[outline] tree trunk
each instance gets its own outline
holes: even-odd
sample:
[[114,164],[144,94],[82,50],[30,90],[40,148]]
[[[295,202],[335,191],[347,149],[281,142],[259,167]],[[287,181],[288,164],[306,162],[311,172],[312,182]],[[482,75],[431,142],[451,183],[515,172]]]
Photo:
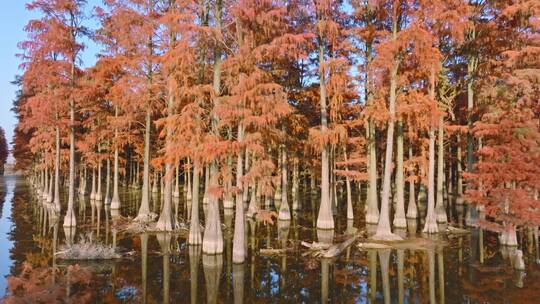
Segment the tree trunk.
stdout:
[[377,188],[377,162],[375,138],[375,125],[371,119],[368,125],[368,134],[369,132],[368,141],[368,177],[367,200],[366,223],[373,224],[378,223],[379,219],[379,213]]
[[403,144],[403,123],[400,119],[397,124],[397,136],[396,167],[395,183],[396,191],[396,210],[393,221],[394,227],[399,228],[406,228],[407,224],[405,216],[404,189],[405,185],[404,184],[403,155],[404,151]]
[[279,213],[281,203],[282,191],[282,175],[281,171],[282,167],[282,152],[281,145],[278,149],[277,165],[276,170],[277,168],[277,175],[279,179],[276,186],[275,185],[274,198],[273,196],[274,202],[274,206],[276,207],[276,211]]
[[460,205],[463,204],[463,196],[462,198],[463,192],[462,171],[462,155],[460,138],[460,134],[458,132],[457,137],[457,147],[456,151],[457,157],[457,169],[456,178],[457,180],[456,185],[457,189],[456,190],[456,204]]
[[390,119],[388,124],[386,150],[384,168],[383,189],[381,201],[381,208],[376,233],[373,237],[374,239],[387,240],[402,239],[398,236],[393,234],[391,230],[389,216],[390,192],[391,172],[393,148],[394,125],[395,113],[395,109],[397,70],[397,66],[394,66],[391,71],[390,92]]
[[100,156],[101,156],[100,152],[101,150],[99,144],[98,146],[98,170],[97,168],[98,171],[96,183],[97,188],[95,196],[95,200],[97,201],[101,201],[102,199],[102,189],[101,185],[102,175],[102,162]]
[[79,169],[79,186],[78,193],[80,196],[84,196],[85,194],[84,183],[83,174],[83,170],[84,170],[82,166]]
[[[244,263],[246,254],[245,249],[246,242],[245,237],[245,219],[243,199],[243,191],[244,186],[242,182],[244,164],[243,163],[243,151],[239,150],[237,157],[236,180],[236,186],[238,189],[236,196],[236,203],[233,244],[233,263]],[[241,123],[238,126],[238,142],[241,146],[244,136],[244,129]]]
[[174,187],[173,196],[175,198],[179,198],[180,196],[179,176],[179,167],[178,162],[175,167],[175,183]]
[[154,170],[154,174],[152,186],[151,191],[152,193],[157,195],[159,191],[158,183],[160,179],[159,178],[159,174],[157,170],[155,168]]
[[[346,182],[347,210],[347,219],[352,220],[350,219],[354,219],[354,213],[352,203],[352,194],[351,183],[350,179],[348,175],[346,175]],[[347,148],[343,147],[343,150],[345,162],[349,161],[348,160],[346,149]],[[349,172],[348,167],[346,164],[345,169],[346,173],[348,173]]]
[[[378,199],[377,190],[377,167],[376,144],[376,134],[375,125],[372,118],[369,118],[366,125],[367,149],[367,163],[368,179],[367,194],[366,198],[367,202],[366,219],[366,223],[371,224],[378,223],[379,219]],[[371,84],[371,74],[368,66],[372,59],[372,47],[369,43],[366,48],[366,79],[365,92],[367,104],[371,103],[373,96]]]
[[[417,206],[416,203],[415,186],[415,183],[412,179],[409,183],[409,198],[407,212],[406,217],[410,219],[416,219],[418,216]],[[411,161],[413,157],[413,155],[412,142],[409,142],[408,152],[409,154],[409,160]],[[411,169],[410,175],[412,176],[414,173]]]
[[204,172],[205,179],[204,184],[203,203],[205,205],[207,205],[209,200],[208,194],[209,180],[210,173],[209,168],[210,168],[209,165],[205,165],[205,174]]
[[[330,183],[329,179],[330,175],[329,152],[329,147],[327,143],[323,144],[321,159],[321,201],[317,221],[317,228],[322,229],[334,229],[334,221],[331,208],[330,195]],[[320,90],[321,126],[321,132],[326,134],[328,126],[327,110],[326,91],[326,79],[324,65],[324,46],[322,41],[322,37],[320,37],[318,58],[319,64],[319,72],[320,82],[319,86]]]
[[[246,184],[243,188],[243,203],[246,207],[249,201],[249,188],[251,188],[247,185]],[[246,148],[245,153],[245,158],[244,156],[245,162],[245,171],[243,172],[249,172],[250,167],[249,164],[249,156],[250,154],[248,150]]]
[[[382,240],[400,240],[400,237],[392,233],[390,225],[389,213],[390,213],[389,207],[392,167],[393,142],[396,105],[397,76],[398,66],[396,61],[392,67],[390,73],[389,111],[390,115],[387,132],[386,150],[384,168],[383,189],[381,201],[381,208],[376,233],[372,238]],[[392,39],[395,40],[397,36],[397,16],[393,16],[393,32]]]
[[[467,143],[467,166],[466,168],[468,173],[473,173],[474,153],[474,147],[473,126],[473,122],[472,118],[474,107],[474,96],[473,79],[473,75],[476,69],[477,59],[475,55],[471,55],[469,59],[468,66],[468,74],[467,76],[469,80],[467,83],[467,120],[468,124]],[[473,204],[468,204],[466,220],[466,225],[471,226],[475,225],[476,219],[476,208]],[[467,187],[469,190],[473,190],[472,183],[467,183]],[[475,36],[474,28],[472,31],[473,40]]]
[[[208,210],[208,216],[203,238],[202,251],[207,254],[219,254],[223,253],[223,239],[219,214],[219,198],[211,190],[208,194],[209,203]],[[213,89],[215,94],[214,103],[214,107],[218,107],[221,88],[221,51],[219,45],[216,45],[215,49],[214,58]],[[219,187],[218,173],[219,169],[217,160],[213,160],[210,165],[209,186],[210,190]],[[215,24],[214,26],[217,34],[221,36],[222,19],[222,0],[217,0],[214,5]],[[218,125],[219,123],[217,115],[214,113],[212,117],[212,131],[215,136],[219,138],[219,132]]]
[[54,202],[55,210],[59,215],[61,210],[60,197],[60,193],[59,189],[60,185],[60,150],[60,132],[59,127],[56,127],[55,134],[56,135],[55,142],[56,147],[55,156],[55,162],[54,185]]
[[[47,189],[47,202],[48,204],[52,204],[53,200],[53,193],[54,177],[54,173],[52,169],[50,173],[49,181]],[[53,205],[52,207],[54,207]]]
[[187,181],[187,186],[186,197],[187,201],[188,201],[192,200],[193,192],[192,190],[195,189],[198,191],[199,191],[198,187],[196,188],[193,186],[192,188],[192,179],[194,179],[194,176],[192,176],[190,167],[191,163],[190,159],[188,157],[188,166],[185,172],[185,178]]
[[91,192],[90,197],[91,201],[94,201],[96,197],[96,178],[95,167],[92,167],[92,181]]
[[188,244],[193,245],[200,245],[202,242],[200,227],[199,216],[199,193],[200,167],[199,162],[195,160],[194,162],[193,175],[193,188],[191,198],[191,205],[190,226],[188,240]]
[[438,147],[437,170],[437,186],[436,211],[437,223],[447,223],[447,218],[446,211],[444,206],[443,187],[445,181],[444,164],[444,118],[442,115],[439,119],[438,132]]
[[294,157],[293,164],[293,173],[292,194],[292,198],[293,200],[292,205],[292,209],[296,211],[297,210],[299,210],[300,190],[299,164],[299,162],[298,157]]
[[248,217],[252,217],[254,215],[253,214],[257,213],[259,209],[258,200],[258,193],[257,195],[258,187],[256,180],[255,182],[253,182],[251,194],[247,214]]
[[[175,226],[175,220],[172,215],[172,177],[173,179],[172,165],[170,161],[166,159],[165,164],[164,184],[163,207],[161,210],[160,216],[156,225],[156,230],[165,231],[172,231]],[[173,131],[170,121],[166,122],[166,128],[165,151],[171,151],[171,146]],[[174,104],[173,91],[172,87],[169,87],[169,97],[167,107],[167,113],[169,120],[174,114]]]
[[281,158],[282,156],[281,165],[281,202],[279,210],[278,219],[281,220],[286,220],[286,221],[291,219],[290,208],[289,208],[287,191],[288,189],[288,180],[287,153],[285,144],[281,144]]
[[330,195],[331,199],[330,198],[332,209],[332,215],[335,216],[337,215],[337,184],[335,171],[336,171],[335,157],[336,153],[335,151],[336,149],[334,145],[332,145],[330,151],[330,168],[331,166],[330,175],[330,179],[331,191]]
[[[229,171],[230,169],[230,174],[231,178],[225,181],[225,190],[223,202],[223,207],[226,209],[232,209],[234,206],[234,199],[232,191],[231,193],[232,188],[232,175],[233,159],[231,155],[228,155],[226,160],[227,166]],[[227,128],[227,139],[232,142],[232,128]]]
[[107,157],[106,166],[106,183],[105,200],[105,204],[108,205],[111,203],[110,192],[110,182],[111,176],[110,156]]
[[[118,185],[119,183],[119,163],[118,138],[118,132],[117,127],[115,127],[114,131],[115,147],[114,152],[114,156],[113,191],[113,196],[111,202],[111,210],[116,210],[120,209],[120,202]],[[115,118],[119,117],[118,116],[118,109],[119,108],[115,107]]]
[[[428,176],[428,200],[427,213],[423,230],[423,232],[428,233],[438,233],[438,227],[436,219],[435,208],[435,187],[434,183],[435,175],[435,131],[433,126],[429,126],[429,153]],[[429,95],[432,100],[435,101],[435,76],[433,70],[430,76],[430,80]]]
[[150,219],[149,217],[150,213],[149,202],[149,173],[150,151],[150,144],[151,122],[151,113],[149,108],[146,112],[145,133],[145,138],[143,170],[143,178],[142,195],[141,202],[137,217],[133,220],[137,221],[146,222]]
[[316,195],[317,194],[316,185],[316,178],[315,169],[311,166],[309,175],[310,175],[309,185],[309,189],[310,189],[309,193],[311,197],[311,201],[313,201],[313,199]]
[[[68,200],[68,205],[66,214],[64,220],[63,227],[76,227],[76,219],[74,211],[74,193],[75,171],[75,107],[74,100],[70,100],[70,126],[69,130],[70,134],[69,136],[70,140],[70,149],[69,172]],[[74,65],[72,65],[72,77],[74,77]]]

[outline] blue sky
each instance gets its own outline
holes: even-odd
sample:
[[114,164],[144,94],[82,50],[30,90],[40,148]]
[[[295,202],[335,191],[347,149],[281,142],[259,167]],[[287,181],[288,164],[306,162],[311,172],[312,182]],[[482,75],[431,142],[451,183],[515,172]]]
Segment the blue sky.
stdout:
[[[26,39],[26,34],[24,31],[24,27],[28,21],[37,17],[36,13],[25,11],[25,5],[31,0],[4,0],[2,8],[0,11],[0,125],[6,132],[8,142],[11,142],[13,130],[16,124],[16,120],[12,112],[10,111],[17,88],[11,84],[16,75],[22,74],[19,69],[20,61],[15,55],[21,51],[17,48],[17,43]],[[95,61],[95,55],[98,49],[94,44],[87,42],[87,48],[82,56],[84,66],[92,65]],[[89,13],[94,6],[101,4],[102,0],[88,0],[87,10]],[[89,26],[95,25],[95,22],[88,22]]]

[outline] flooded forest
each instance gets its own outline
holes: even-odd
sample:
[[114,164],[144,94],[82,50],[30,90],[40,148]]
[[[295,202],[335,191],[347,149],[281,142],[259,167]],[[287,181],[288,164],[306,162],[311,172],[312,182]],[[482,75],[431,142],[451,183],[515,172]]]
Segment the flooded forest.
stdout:
[[3,131],[0,135],[0,169],[8,168],[0,180],[0,302],[13,303],[537,303],[540,298],[540,195],[540,7],[537,0],[508,1],[504,0],[290,0],[28,0],[27,38],[19,43],[20,74],[13,83],[19,90],[11,109],[17,119],[9,152]]

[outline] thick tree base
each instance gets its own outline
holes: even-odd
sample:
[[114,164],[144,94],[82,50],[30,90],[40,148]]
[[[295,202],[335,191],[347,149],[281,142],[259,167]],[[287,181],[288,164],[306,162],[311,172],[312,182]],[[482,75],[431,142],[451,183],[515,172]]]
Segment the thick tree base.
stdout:
[[189,245],[193,245],[198,246],[202,244],[202,240],[200,224],[197,222],[193,222],[193,220],[190,224],[190,227],[187,241]]
[[444,224],[446,224],[448,221],[446,213],[438,213],[437,216],[437,223]]
[[433,233],[437,233],[439,232],[437,222],[432,219],[430,220],[426,220],[426,222],[422,231],[424,233],[429,233],[429,234]]
[[120,210],[118,209],[112,209],[110,211],[111,213],[111,217],[114,218],[120,217]]
[[153,213],[149,212],[151,213],[146,213],[138,214],[137,217],[134,218],[133,221],[142,223],[146,223],[154,221],[157,216],[155,213]]
[[412,213],[411,211],[411,213],[407,213],[406,216],[407,219],[417,219],[418,217],[418,213],[416,212]]
[[395,217],[393,221],[393,223],[394,227],[399,228],[406,228],[407,226],[407,222],[405,217]]
[[327,219],[323,219],[319,218],[318,220],[317,218],[317,229],[321,229],[332,230],[334,229],[334,223],[333,218]]
[[511,247],[516,247],[518,246],[517,237],[515,231],[516,230],[509,230],[511,231],[505,230],[501,233],[500,240],[500,244],[504,246]]
[[525,270],[525,265],[523,257],[523,253],[522,250],[516,250],[515,253],[514,261],[513,263],[514,269],[519,270]]
[[230,198],[228,198],[223,201],[223,207],[226,209],[230,209],[234,208],[234,203],[232,199]]
[[74,227],[72,227],[64,226],[64,233],[67,245],[68,244],[73,244],[76,232],[76,228]]
[[68,210],[64,218],[63,227],[75,227],[76,225],[76,218],[73,209],[68,209]]
[[155,229],[157,231],[163,231],[167,232],[174,231],[175,226],[170,216],[169,216],[164,219],[161,216],[160,218],[156,224]]
[[211,255],[203,253],[202,259],[202,263],[204,267],[221,269],[220,268],[222,267],[223,263],[223,256],[220,254]]
[[119,210],[120,208],[120,201],[113,198],[111,201],[111,202],[110,206],[111,210]]
[[223,240],[216,236],[212,236],[212,237],[205,236],[203,239],[202,248],[204,254],[211,255],[218,255],[223,253]]
[[379,215],[377,214],[371,213],[370,215],[369,211],[366,215],[366,223],[371,224],[377,224],[379,220]]
[[332,229],[317,229],[317,238],[319,243],[326,244],[332,244],[334,239],[335,231]]
[[232,262],[235,264],[243,264],[245,261],[245,251],[243,252],[237,252],[233,250]]
[[59,201],[55,201],[54,204],[54,212],[58,215],[60,214],[61,210],[61,205]]
[[284,205],[283,203],[280,209],[279,208],[278,220],[288,221],[291,220],[291,215],[289,207]]

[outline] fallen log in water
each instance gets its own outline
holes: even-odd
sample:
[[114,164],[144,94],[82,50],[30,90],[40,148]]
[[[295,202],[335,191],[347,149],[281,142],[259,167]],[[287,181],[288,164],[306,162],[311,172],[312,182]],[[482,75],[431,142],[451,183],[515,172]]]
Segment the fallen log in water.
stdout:
[[339,244],[335,245],[332,246],[322,253],[322,257],[326,258],[330,258],[335,257],[341,254],[341,252],[351,245],[359,236],[360,235],[356,235],[352,237]]
[[379,243],[363,242],[365,243],[358,243],[357,246],[360,249],[391,249],[392,247],[388,245]]
[[303,256],[310,255],[310,254],[314,256],[319,257],[330,258],[338,256],[344,250],[352,244],[360,235],[356,235],[349,238],[341,243],[333,245],[322,243],[313,242],[312,244],[302,241],[301,245],[308,248],[309,250],[303,254]]

